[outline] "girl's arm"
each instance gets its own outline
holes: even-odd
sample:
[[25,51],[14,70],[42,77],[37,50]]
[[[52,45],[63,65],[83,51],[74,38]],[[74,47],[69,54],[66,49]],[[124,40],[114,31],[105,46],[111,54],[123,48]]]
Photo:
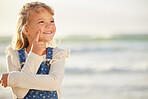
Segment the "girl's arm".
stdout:
[[28,54],[28,58],[26,58],[26,61],[22,69],[21,68],[21,72],[31,73],[32,74],[36,74],[39,68],[41,63],[43,62],[44,58],[32,52],[31,52]]
[[8,69],[7,68],[8,72],[17,71],[25,72],[29,73],[36,74],[37,71],[40,65],[44,59],[44,58],[38,55],[33,53],[34,52],[29,53],[28,58],[26,58],[26,61],[22,69],[21,70],[21,65],[19,61],[18,54],[18,52],[14,50],[10,47],[9,46],[8,52],[6,56]]
[[36,74],[25,72],[11,72],[9,75],[9,81],[8,86],[13,87],[25,88],[30,89],[46,90],[50,90],[51,91],[59,89],[60,86],[64,75],[64,70],[65,60],[68,56],[69,55],[69,51],[62,51],[58,52],[54,57],[53,55],[53,60],[55,60],[51,65],[50,71],[49,75],[42,75]]
[[[7,58],[7,67],[8,65],[7,69],[10,75],[10,72],[15,72],[13,71],[21,72],[19,71],[24,72],[26,72],[34,74],[36,74],[37,71],[39,67],[41,62],[42,62],[43,58],[42,58],[39,56],[33,53],[31,53],[29,54],[27,60],[26,58],[26,62],[22,69],[23,70],[19,70],[21,69],[21,67],[18,56],[18,52],[14,50],[10,47],[9,47],[7,51],[6,60]],[[14,87],[13,86],[11,87],[15,97],[22,98],[26,95],[29,90],[29,88],[26,88]],[[7,85],[9,85],[9,76],[8,74]],[[33,68],[35,69],[32,69]]]

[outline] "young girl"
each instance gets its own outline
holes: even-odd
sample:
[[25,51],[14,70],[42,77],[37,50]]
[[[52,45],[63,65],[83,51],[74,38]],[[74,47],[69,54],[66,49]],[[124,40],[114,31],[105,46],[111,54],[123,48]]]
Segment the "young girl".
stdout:
[[20,12],[20,16],[18,21],[17,30],[17,35],[15,39],[13,41],[13,46],[8,48],[7,53],[8,73],[2,74],[2,76],[0,82],[4,87],[11,87],[14,95],[15,99],[21,98],[26,99],[60,99],[61,95],[60,88],[63,78],[64,74],[64,68],[65,62],[69,55],[70,51],[68,50],[64,50],[54,46],[53,39],[56,29],[53,16],[54,14],[53,10],[50,7],[43,3],[39,2],[32,2],[30,3],[26,3],[23,7]]

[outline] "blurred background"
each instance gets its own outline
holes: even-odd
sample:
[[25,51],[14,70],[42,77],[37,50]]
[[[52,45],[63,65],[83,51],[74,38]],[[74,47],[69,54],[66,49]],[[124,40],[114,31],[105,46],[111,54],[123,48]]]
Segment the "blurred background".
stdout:
[[[65,69],[65,76],[62,85],[62,99],[148,99],[148,33],[148,0],[37,0],[44,2],[52,7],[55,11],[55,18],[57,29],[56,35],[55,36],[57,40],[57,45],[62,48],[71,50],[71,54],[66,64]],[[21,7],[27,2],[33,1],[35,0],[0,0],[0,62],[0,74],[4,73],[7,71],[5,54],[5,50],[8,45],[10,45],[11,39],[15,32],[18,17],[18,13]],[[12,99],[12,94],[10,88],[4,88],[0,86],[0,99]]]

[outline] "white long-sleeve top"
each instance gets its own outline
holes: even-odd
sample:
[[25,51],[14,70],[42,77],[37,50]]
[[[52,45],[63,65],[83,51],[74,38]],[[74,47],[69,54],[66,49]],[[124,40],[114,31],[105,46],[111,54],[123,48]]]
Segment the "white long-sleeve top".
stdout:
[[60,88],[64,75],[64,67],[66,60],[68,57],[70,53],[70,50],[67,50],[61,49],[57,47],[53,48],[53,56],[49,74],[48,75],[36,74],[39,68],[41,63],[44,61],[46,61],[46,55],[40,56],[32,52],[31,51],[28,55],[25,49],[26,62],[21,70],[21,65],[19,59],[18,51],[12,49],[12,47],[9,47],[6,57],[7,61],[9,76],[8,74],[7,84],[10,88],[11,87],[13,92],[14,98],[22,98],[28,93],[29,89],[43,90],[50,91],[57,91],[58,97],[58,99],[62,98],[61,97],[61,93]]

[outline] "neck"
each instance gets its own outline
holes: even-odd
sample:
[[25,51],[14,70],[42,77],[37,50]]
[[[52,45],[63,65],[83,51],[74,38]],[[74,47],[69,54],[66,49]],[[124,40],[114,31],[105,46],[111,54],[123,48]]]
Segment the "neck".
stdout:
[[[28,55],[31,50],[32,44],[29,44],[27,48],[26,49],[26,53],[27,51]],[[44,50],[42,54],[43,55],[47,54],[46,53],[46,50]]]
[[28,55],[31,49],[31,46],[30,43],[26,49],[26,53],[27,51]]

